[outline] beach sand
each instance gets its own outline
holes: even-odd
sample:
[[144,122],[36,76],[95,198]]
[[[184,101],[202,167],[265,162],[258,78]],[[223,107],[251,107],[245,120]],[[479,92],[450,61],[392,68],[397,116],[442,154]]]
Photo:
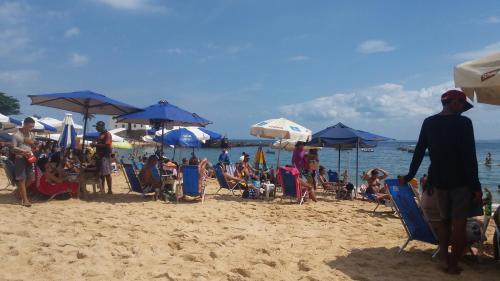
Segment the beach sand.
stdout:
[[[397,255],[398,248],[407,238],[400,220],[385,207],[373,214],[374,204],[362,201],[338,201],[323,195],[318,203],[308,202],[302,206],[277,199],[271,203],[254,200],[243,200],[238,197],[214,195],[217,184],[211,180],[205,203],[187,203],[175,204],[143,199],[137,194],[126,194],[128,189],[121,173],[113,175],[115,195],[91,195],[89,201],[71,199],[36,203],[30,208],[20,207],[9,191],[0,191],[0,280],[434,280],[500,280],[500,265],[494,263],[490,255],[477,263],[467,258],[462,276],[449,276],[439,271],[431,256],[435,246],[412,241],[403,254]],[[492,228],[489,229],[487,248],[491,256]],[[0,174],[0,186],[6,186],[5,176]]]

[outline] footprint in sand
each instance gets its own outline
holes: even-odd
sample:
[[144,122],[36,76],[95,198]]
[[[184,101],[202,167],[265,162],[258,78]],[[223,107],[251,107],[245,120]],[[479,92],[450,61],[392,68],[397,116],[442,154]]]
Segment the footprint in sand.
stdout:
[[218,257],[218,256],[215,252],[211,251],[209,254],[212,259],[217,259]]
[[169,242],[168,241],[168,245],[171,249],[176,250],[182,250],[182,247],[180,243],[173,241]]
[[300,260],[297,265],[298,265],[299,270],[302,271],[306,271],[306,272],[311,270],[312,269],[307,263],[305,260]]
[[250,271],[247,270],[242,268],[235,268],[230,271],[237,274],[238,274],[244,277],[251,277]]
[[260,262],[270,267],[275,268],[277,266],[277,262],[268,260],[261,260]]
[[193,262],[198,262],[202,263],[205,261],[200,257],[199,257],[189,254],[184,254],[186,255],[182,255],[181,258],[186,261]]
[[233,236],[232,239],[243,240],[245,239],[245,236],[243,235],[235,235],[237,236]]

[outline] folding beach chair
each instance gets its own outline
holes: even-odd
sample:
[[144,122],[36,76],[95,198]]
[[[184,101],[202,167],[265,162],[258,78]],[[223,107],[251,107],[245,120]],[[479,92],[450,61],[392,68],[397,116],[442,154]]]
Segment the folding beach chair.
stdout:
[[394,213],[394,204],[392,200],[382,199],[378,199],[375,194],[370,193],[366,193],[367,185],[363,184],[358,188],[356,193],[361,196],[361,198],[371,202],[373,202],[377,204],[373,211],[374,212],[378,209],[380,205],[382,205],[390,208]]
[[134,168],[136,171],[140,171],[143,167],[145,165],[141,162],[138,162],[134,160],[132,160],[132,164]]
[[142,185],[138,177],[132,164],[126,164],[122,162],[122,168],[127,183],[129,187],[129,192],[127,193],[134,192],[140,193],[144,195],[152,193],[155,193],[155,190],[150,187]]
[[232,185],[229,184],[224,176],[223,168],[221,164],[219,163],[214,166],[215,174],[220,187],[215,194],[216,194],[222,189],[226,189],[234,195],[236,195],[235,194],[234,190],[238,187],[241,187],[239,183]]
[[[401,186],[396,178],[390,180],[385,180],[396,211],[400,218],[408,236],[407,240],[401,247],[398,253],[402,252],[409,242],[414,240],[429,243],[434,245],[438,245],[437,237],[430,225],[429,221],[417,203],[418,198],[415,197],[412,187],[408,185]],[[433,258],[438,254],[439,247],[433,255]]]
[[[200,177],[198,167],[197,165],[184,165],[183,168],[183,177],[182,190],[183,194],[192,197],[201,197],[201,202],[204,203],[205,192],[206,188],[205,187],[205,183],[202,184],[202,192],[199,191],[199,183]],[[177,202],[179,197],[176,195]]]
[[302,192],[300,187],[299,172],[295,167],[278,167],[279,180],[280,184],[283,190],[283,195],[281,199],[283,199],[283,197],[287,197],[292,198],[297,201],[301,206],[307,194],[307,191]]

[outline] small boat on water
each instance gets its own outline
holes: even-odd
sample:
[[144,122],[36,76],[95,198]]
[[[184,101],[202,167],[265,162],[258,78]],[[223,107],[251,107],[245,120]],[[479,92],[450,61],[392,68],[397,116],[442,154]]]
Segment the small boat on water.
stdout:
[[268,154],[275,154],[275,151],[271,150],[268,149],[268,151],[267,149],[265,153]]
[[362,148],[361,151],[364,152],[374,152],[374,149],[372,148]]

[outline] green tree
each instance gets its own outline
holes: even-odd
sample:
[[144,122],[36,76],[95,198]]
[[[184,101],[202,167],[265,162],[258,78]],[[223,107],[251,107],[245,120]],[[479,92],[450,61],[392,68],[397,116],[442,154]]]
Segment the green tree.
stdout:
[[19,100],[13,96],[9,96],[4,93],[0,92],[0,113],[4,114],[5,115],[16,115],[20,114],[20,109]]

